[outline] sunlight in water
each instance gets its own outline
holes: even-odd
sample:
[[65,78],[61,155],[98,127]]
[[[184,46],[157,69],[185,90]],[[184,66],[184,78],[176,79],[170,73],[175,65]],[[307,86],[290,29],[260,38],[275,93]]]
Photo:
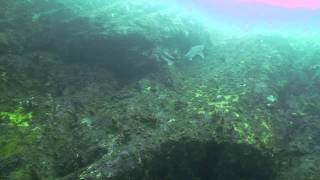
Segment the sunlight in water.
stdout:
[[258,3],[262,3],[279,6],[289,8],[309,8],[313,9],[320,8],[320,1],[318,0],[238,0],[244,2]]

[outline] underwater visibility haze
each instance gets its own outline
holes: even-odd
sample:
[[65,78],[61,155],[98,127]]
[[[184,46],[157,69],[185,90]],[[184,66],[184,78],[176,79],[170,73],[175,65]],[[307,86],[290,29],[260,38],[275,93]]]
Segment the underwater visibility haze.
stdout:
[[320,1],[312,0],[224,0],[157,0],[0,0],[0,180],[242,180],[320,180]]

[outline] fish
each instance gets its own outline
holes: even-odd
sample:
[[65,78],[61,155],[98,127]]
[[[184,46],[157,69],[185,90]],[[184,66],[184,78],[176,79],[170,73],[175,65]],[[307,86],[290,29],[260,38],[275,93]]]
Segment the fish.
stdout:
[[204,54],[203,52],[205,47],[203,46],[205,45],[195,45],[197,46],[193,46],[185,55],[186,58],[191,61],[197,56],[200,56],[203,60],[204,58]]

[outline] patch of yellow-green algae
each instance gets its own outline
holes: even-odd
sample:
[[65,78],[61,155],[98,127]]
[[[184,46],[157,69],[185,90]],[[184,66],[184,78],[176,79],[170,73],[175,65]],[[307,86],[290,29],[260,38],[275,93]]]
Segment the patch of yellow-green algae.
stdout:
[[[32,143],[40,133],[40,128],[35,128],[31,129],[30,124],[29,124],[32,118],[32,112],[27,112],[21,107],[17,107],[14,111],[10,112],[0,112],[0,121],[1,125],[0,130],[1,130],[0,137],[0,162],[8,160],[11,158],[17,158],[24,159],[24,157],[29,150],[29,148]],[[30,173],[26,165],[16,164],[15,169],[8,174],[8,178],[13,179],[27,179],[28,174]]]
[[10,123],[19,127],[25,128],[29,127],[29,121],[32,120],[32,112],[25,112],[25,111],[22,107],[18,107],[12,112],[1,112],[0,115],[1,119],[7,119],[9,122]]
[[25,168],[22,168],[18,169],[10,173],[9,177],[11,178],[9,179],[16,180],[30,180],[34,179],[31,174],[29,169]]
[[224,94],[221,89],[215,89],[205,85],[200,85],[197,89],[193,90],[190,91],[188,96],[191,97],[191,98],[188,104],[192,106],[192,110],[197,112],[200,114],[204,113],[203,111],[207,112],[208,113],[212,113],[216,112],[227,113],[231,112],[233,108],[233,104],[238,102],[240,97],[243,94]]
[[233,124],[232,123],[233,130],[237,133],[239,137],[238,142],[240,143],[255,144],[260,146],[261,145],[265,146],[272,145],[274,136],[273,133],[271,125],[269,125],[267,121],[263,120],[259,122],[255,122],[255,124],[254,124],[249,120],[245,120],[245,119]]
[[[16,127],[11,127],[6,129],[6,134],[1,134],[0,137],[0,162],[2,161],[6,162],[6,161],[10,162],[10,159],[18,159],[23,160],[23,161],[13,162],[12,167],[14,167],[14,169],[10,169],[9,174],[6,174],[5,178],[11,179],[15,179],[19,180],[21,179],[32,180],[31,176],[32,172],[29,168],[28,157],[27,157],[30,150],[30,146],[31,144],[39,133],[37,130],[28,133],[19,131]],[[2,170],[6,171],[5,167]]]
[[1,134],[0,137],[0,145],[1,143],[0,150],[0,160],[6,159],[14,155],[17,155],[23,152],[24,150],[25,144],[25,140],[23,140],[23,136],[20,132],[16,132],[16,131],[7,129],[6,134]]
[[[274,144],[274,134],[272,126],[272,116],[266,112],[259,109],[250,109],[243,104],[242,103],[242,98],[245,98],[247,92],[228,93],[224,92],[222,88],[214,89],[208,86],[202,85],[191,91],[190,91],[188,96],[191,97],[189,103],[189,111],[199,115],[206,115],[214,119],[228,119],[228,121],[224,120],[223,124],[219,124],[224,128],[233,131],[235,141],[238,143],[242,143],[254,145],[260,147],[266,147],[273,148]],[[216,123],[221,123],[221,121],[216,121]]]
[[29,130],[22,130],[12,126],[8,127],[9,126],[5,127],[4,133],[0,133],[0,145],[1,143],[0,150],[0,160],[6,159],[14,155],[18,155],[27,151],[28,150],[27,148],[40,132],[39,129]]

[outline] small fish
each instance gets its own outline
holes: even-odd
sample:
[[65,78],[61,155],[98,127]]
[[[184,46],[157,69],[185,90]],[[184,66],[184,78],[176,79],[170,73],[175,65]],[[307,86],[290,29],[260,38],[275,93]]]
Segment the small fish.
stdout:
[[204,59],[204,53],[203,55],[204,45],[197,45],[195,46],[194,46],[187,52],[185,56],[188,60],[192,61],[194,57],[199,56],[203,59]]

